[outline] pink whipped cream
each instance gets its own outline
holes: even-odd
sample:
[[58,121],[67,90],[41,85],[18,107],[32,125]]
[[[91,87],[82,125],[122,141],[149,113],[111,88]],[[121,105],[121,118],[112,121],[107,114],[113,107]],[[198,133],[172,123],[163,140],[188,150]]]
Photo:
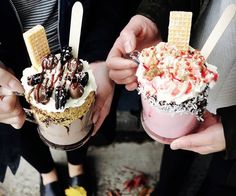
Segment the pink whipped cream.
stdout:
[[[207,88],[212,88],[217,80],[218,79],[217,68],[214,66],[207,63],[205,59],[198,50],[191,48],[187,51],[182,51],[174,46],[164,42],[160,42],[158,45],[143,49],[139,57],[139,61],[140,63],[136,73],[139,85],[138,89],[141,94],[148,98],[155,98],[157,102],[164,101],[167,103],[171,103],[180,104],[187,100],[191,99],[197,96]],[[152,101],[152,104],[155,105],[155,102]]]

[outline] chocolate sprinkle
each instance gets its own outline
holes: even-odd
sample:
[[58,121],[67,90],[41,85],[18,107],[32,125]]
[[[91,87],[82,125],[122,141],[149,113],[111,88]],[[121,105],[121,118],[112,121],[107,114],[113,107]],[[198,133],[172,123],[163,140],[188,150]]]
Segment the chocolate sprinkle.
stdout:
[[[174,102],[167,103],[166,101],[158,101],[156,96],[154,95],[150,96],[146,95],[146,97],[150,104],[156,107],[161,110],[169,112],[184,113],[191,113],[196,116],[197,120],[202,121],[204,121],[203,116],[207,103],[207,99],[208,95],[209,87],[206,87],[198,96],[185,101],[180,104],[177,104]],[[138,88],[139,94],[141,94],[141,90],[139,89]]]

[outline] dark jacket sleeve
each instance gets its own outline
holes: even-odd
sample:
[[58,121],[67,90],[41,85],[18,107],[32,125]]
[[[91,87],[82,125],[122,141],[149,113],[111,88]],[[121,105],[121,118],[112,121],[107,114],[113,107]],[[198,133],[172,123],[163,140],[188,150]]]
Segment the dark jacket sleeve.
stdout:
[[135,15],[137,8],[141,0],[110,0],[90,1],[90,5],[86,6],[89,2],[88,0],[84,2],[84,17],[82,29],[81,41],[80,54],[79,53],[80,58],[86,59],[90,62],[101,60],[105,60],[114,42],[119,35],[119,34],[124,27],[132,16]]
[[[83,18],[81,34],[80,42],[79,57],[90,62],[96,61],[100,61],[105,60],[114,42],[119,35],[121,31],[128,22],[131,17],[136,14],[137,7],[140,5],[141,0],[89,0],[80,0],[83,6]],[[60,15],[61,13],[59,24],[60,29],[59,33],[61,46],[64,46],[68,44],[71,8],[76,0],[66,0],[61,2],[60,9],[61,10]]]
[[137,13],[145,16],[152,20],[157,26],[161,34],[163,41],[167,40],[168,29],[169,19],[169,12],[172,11],[189,11],[193,12],[193,23],[195,22],[200,11],[200,8],[203,2],[204,1],[198,0],[143,0],[139,7],[137,11]]
[[221,118],[222,123],[223,125],[225,137],[226,143],[226,159],[236,159],[236,105],[234,106],[226,107],[217,109],[217,113]]
[[19,141],[20,134],[19,136],[20,132],[21,131],[15,130],[9,125],[4,124],[0,123],[0,132],[1,130],[0,139],[0,182],[3,182],[5,176],[6,170],[9,167],[13,174],[15,174],[19,165],[20,159],[20,139]]

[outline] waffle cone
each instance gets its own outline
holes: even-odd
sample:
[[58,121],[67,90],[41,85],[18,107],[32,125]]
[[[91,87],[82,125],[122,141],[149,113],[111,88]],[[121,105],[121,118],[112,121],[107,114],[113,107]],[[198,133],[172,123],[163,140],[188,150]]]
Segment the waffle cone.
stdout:
[[183,50],[188,50],[189,46],[190,37],[191,25],[192,16],[192,12],[176,11],[171,11],[170,14],[170,18],[168,30],[168,43],[175,45],[180,49]]
[[36,26],[27,31],[23,34],[23,36],[27,49],[31,62],[33,67],[37,70],[39,69],[41,64],[42,58],[50,53],[50,51],[46,34],[44,27],[40,25],[36,25]]

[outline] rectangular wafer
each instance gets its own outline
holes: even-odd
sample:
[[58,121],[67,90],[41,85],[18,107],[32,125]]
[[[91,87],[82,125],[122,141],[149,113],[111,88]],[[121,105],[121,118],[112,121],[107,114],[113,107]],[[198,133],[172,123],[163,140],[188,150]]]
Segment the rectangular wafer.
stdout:
[[36,26],[27,31],[23,34],[24,39],[27,49],[32,65],[32,66],[38,70],[40,66],[42,58],[50,53],[50,51],[44,27],[40,25],[36,25]]
[[170,14],[168,32],[168,43],[175,45],[180,49],[183,50],[187,50],[189,47],[190,36],[192,19],[192,12],[176,11],[171,11]]

